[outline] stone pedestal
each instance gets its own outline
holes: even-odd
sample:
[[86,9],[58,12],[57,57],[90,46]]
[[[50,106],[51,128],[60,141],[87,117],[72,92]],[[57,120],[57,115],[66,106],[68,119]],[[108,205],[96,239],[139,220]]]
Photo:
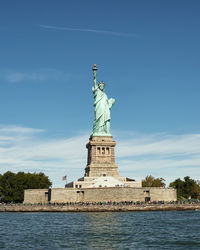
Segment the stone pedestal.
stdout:
[[85,169],[85,177],[91,177],[110,176],[117,177],[119,176],[118,171],[118,167],[116,163],[115,162],[115,153],[114,149],[115,149],[116,142],[112,140],[112,136],[92,136],[89,142],[86,146],[88,150],[88,154],[87,165]]

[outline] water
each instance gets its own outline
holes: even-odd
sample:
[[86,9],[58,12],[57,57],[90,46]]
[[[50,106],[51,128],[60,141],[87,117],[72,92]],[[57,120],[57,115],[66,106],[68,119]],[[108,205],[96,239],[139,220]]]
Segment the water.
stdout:
[[178,211],[176,212],[134,212],[80,213],[0,213],[0,249],[40,249],[44,250],[69,249],[131,249],[200,249],[200,211]]

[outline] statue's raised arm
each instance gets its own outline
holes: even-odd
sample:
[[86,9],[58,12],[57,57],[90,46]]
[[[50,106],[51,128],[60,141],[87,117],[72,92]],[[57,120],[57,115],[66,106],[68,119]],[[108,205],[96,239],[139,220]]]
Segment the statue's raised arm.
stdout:
[[93,89],[92,89],[94,93],[94,89],[95,90],[98,88],[96,76],[97,67],[95,63],[93,67],[93,72],[94,82]]
[[111,136],[110,131],[110,122],[111,118],[110,114],[110,110],[112,106],[115,102],[115,99],[111,98],[108,100],[106,93],[104,91],[105,84],[103,81],[98,84],[97,85],[96,74],[97,68],[96,63],[93,67],[94,84],[92,90],[94,94],[94,100],[95,114],[95,118],[93,127],[93,131],[92,136]]

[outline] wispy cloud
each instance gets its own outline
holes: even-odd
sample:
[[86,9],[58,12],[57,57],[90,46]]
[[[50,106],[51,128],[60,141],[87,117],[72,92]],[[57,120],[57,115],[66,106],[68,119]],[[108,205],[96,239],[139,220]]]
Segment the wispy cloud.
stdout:
[[56,139],[50,139],[40,135],[46,131],[40,129],[28,128],[17,126],[0,126],[0,172],[2,173],[9,170],[17,172],[20,171],[25,171],[38,172],[42,171],[50,177],[54,184],[54,186],[62,186],[61,176],[70,173],[71,178],[77,178],[83,175],[86,156],[85,145],[88,136],[84,136],[70,138]]
[[69,74],[65,72],[59,70],[53,69],[27,70],[19,71],[11,70],[5,69],[7,70],[0,70],[0,79],[10,83],[29,82],[35,82],[54,81],[63,81],[69,80]]
[[[9,170],[17,172],[18,171],[43,172],[49,176],[53,182],[54,186],[64,186],[60,178],[67,174],[70,181],[83,176],[86,164],[87,154],[85,145],[88,141],[88,134],[83,135],[70,138],[54,139],[44,136],[40,136],[46,131],[41,129],[28,128],[20,126],[0,126],[0,172],[2,173]],[[188,175],[195,179],[200,179],[200,134],[193,134],[173,135],[161,134],[141,135],[135,133],[131,139],[117,139],[116,156],[117,163],[119,167],[119,171],[122,176],[127,176],[139,179],[144,178],[147,174],[151,174],[157,177],[164,177],[168,182],[180,177],[181,178]]]
[[46,131],[42,129],[30,128],[25,127],[21,126],[17,125],[19,126],[13,125],[10,125],[6,126],[0,126],[0,134],[3,133],[7,133],[11,134],[9,133],[25,134],[27,133],[30,134],[42,132],[44,132]]
[[164,155],[183,155],[200,154],[200,134],[190,134],[178,135],[158,134],[149,135],[142,135],[123,141],[121,141],[120,145],[120,149],[118,153],[121,157],[133,156],[148,155],[156,155],[161,157]]
[[104,30],[93,29],[79,28],[62,27],[57,26],[47,25],[39,24],[38,26],[42,28],[49,29],[59,30],[64,31],[69,31],[82,32],[86,32],[102,34],[107,35],[121,36],[132,37],[138,37],[138,35],[133,33],[116,32]]

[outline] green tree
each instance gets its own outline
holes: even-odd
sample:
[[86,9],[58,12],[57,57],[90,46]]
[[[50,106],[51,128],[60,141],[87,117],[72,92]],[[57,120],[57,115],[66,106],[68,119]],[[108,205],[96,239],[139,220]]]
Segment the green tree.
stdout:
[[184,180],[179,179],[181,178],[176,179],[173,183],[172,181],[169,186],[175,188],[177,191],[177,195],[178,199],[180,199],[187,198],[185,199],[191,198],[196,199],[200,199],[200,185],[199,181],[196,181],[192,179],[188,176],[184,177]]
[[[1,185],[0,187],[0,200],[2,196],[2,194]],[[0,184],[1,182],[2,175],[0,173]]]
[[153,176],[149,175],[145,177],[146,178],[142,180],[142,187],[165,187],[165,183],[163,182],[166,181],[162,178],[154,178]]
[[16,174],[9,171],[0,176],[0,191],[1,201],[8,203],[9,202],[22,202],[24,198],[24,190],[27,189],[44,189],[49,188],[52,184],[47,176],[46,176],[42,173],[37,174],[35,173],[32,174],[30,173],[19,172]]

